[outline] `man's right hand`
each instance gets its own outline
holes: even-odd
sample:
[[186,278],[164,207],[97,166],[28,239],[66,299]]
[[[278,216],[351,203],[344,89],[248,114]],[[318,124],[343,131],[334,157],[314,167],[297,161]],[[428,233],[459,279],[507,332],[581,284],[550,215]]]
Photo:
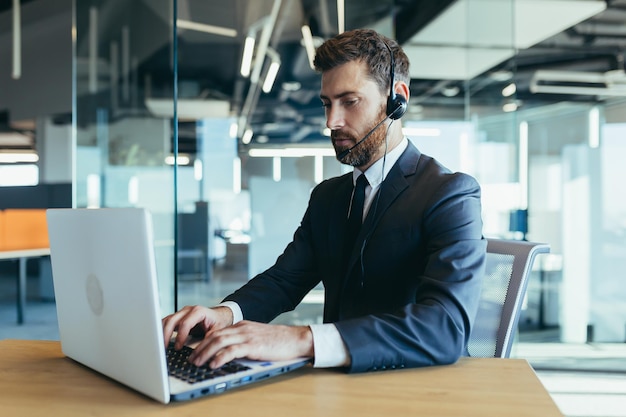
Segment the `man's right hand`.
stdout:
[[224,328],[233,324],[233,315],[231,309],[223,306],[210,308],[199,306],[186,306],[177,312],[167,316],[162,319],[163,330],[165,347],[167,348],[175,331],[177,332],[175,343],[175,349],[181,349],[190,335],[198,337],[202,337],[208,332]]

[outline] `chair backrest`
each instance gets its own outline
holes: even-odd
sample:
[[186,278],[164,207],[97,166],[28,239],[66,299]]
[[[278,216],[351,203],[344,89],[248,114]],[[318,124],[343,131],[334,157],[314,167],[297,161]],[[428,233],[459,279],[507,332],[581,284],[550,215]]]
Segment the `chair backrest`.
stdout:
[[535,257],[539,253],[549,253],[550,247],[546,244],[512,240],[488,239],[486,266],[479,308],[468,346],[470,356],[508,358],[510,353],[521,310],[521,306],[524,299],[530,274]]

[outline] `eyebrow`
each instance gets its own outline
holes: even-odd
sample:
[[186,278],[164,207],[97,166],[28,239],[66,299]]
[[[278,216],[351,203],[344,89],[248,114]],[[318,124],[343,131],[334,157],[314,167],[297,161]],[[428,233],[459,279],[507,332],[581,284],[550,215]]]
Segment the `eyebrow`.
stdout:
[[[346,91],[333,96],[333,98],[340,98],[353,94],[357,94],[357,92],[355,91]],[[319,95],[320,99],[322,100],[327,99],[325,100],[330,100],[331,98],[325,95],[321,94]]]

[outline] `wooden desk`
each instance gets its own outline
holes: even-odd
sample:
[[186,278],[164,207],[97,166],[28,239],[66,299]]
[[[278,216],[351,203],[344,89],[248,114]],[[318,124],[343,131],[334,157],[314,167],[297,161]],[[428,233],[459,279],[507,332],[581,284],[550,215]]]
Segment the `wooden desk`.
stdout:
[[177,417],[210,415],[215,416],[298,416],[349,417],[460,416],[464,417],[511,416],[563,416],[526,361],[518,359],[498,359],[464,358],[458,363],[450,366],[350,375],[334,370],[315,369],[307,367],[261,383],[211,397],[206,397],[188,402],[163,405],[95,373],[63,356],[59,342],[3,340],[0,346],[0,415],[25,417],[38,416],[53,417],[90,416],[168,416]]
[[26,249],[18,250],[0,251],[0,260],[18,259],[17,290],[17,323],[22,324],[24,320],[24,310],[26,302],[26,278],[27,272],[26,267],[27,260],[30,258],[47,256],[50,255],[50,248],[39,248],[35,249]]

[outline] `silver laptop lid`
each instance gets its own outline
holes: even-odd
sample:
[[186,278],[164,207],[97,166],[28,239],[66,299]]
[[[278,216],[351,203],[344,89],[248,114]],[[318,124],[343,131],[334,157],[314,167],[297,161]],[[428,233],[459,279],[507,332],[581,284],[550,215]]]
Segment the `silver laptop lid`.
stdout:
[[165,404],[170,400],[160,315],[151,218],[147,210],[136,208],[115,208],[111,209],[49,209],[47,213],[54,287],[61,345],[65,355],[99,372]]

